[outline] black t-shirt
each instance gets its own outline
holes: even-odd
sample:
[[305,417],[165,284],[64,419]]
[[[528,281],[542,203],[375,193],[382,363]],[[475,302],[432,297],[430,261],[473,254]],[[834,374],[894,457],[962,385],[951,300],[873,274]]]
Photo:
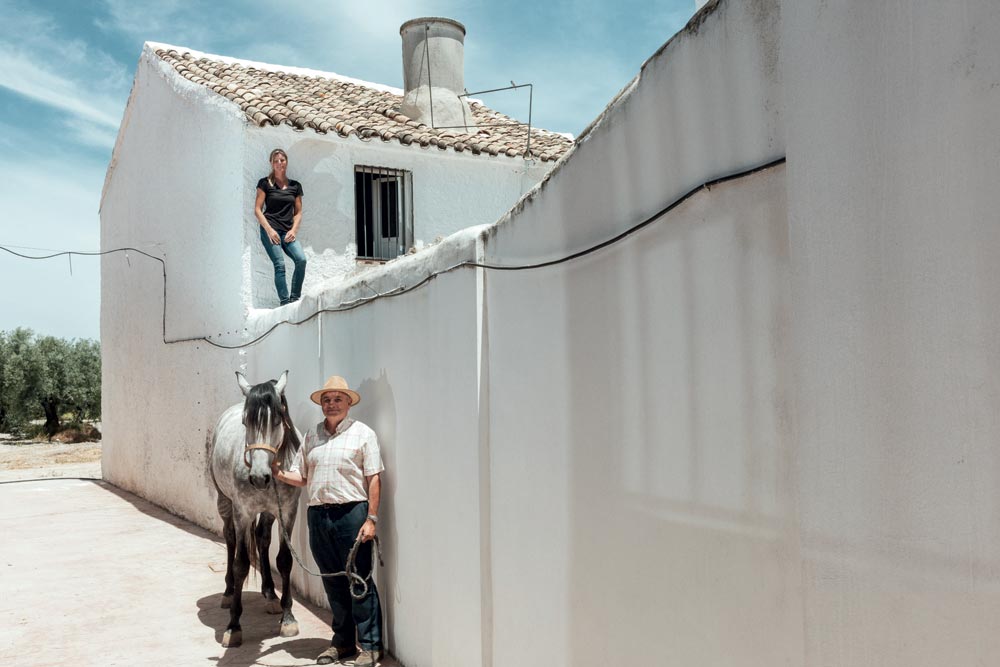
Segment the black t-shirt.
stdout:
[[290,179],[286,188],[282,189],[271,184],[266,176],[258,181],[257,188],[263,191],[265,195],[263,210],[265,217],[273,229],[282,236],[292,228],[296,198],[303,195],[301,183]]

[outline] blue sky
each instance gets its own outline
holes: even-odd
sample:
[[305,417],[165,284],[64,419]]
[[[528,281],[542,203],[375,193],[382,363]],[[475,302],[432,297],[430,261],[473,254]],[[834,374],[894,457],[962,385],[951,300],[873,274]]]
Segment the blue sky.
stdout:
[[[43,250],[97,250],[99,246],[99,202],[103,180],[143,42],[159,41],[226,56],[329,71],[401,88],[401,50],[398,28],[404,20],[422,16],[448,16],[467,25],[465,77],[469,91],[505,86],[511,81],[534,84],[533,124],[547,129],[578,134],[637,72],[642,62],[686,23],[695,10],[695,0],[558,0],[549,2],[428,0],[361,2],[326,1],[294,3],[222,0],[209,2],[174,0],[0,1],[0,153],[6,166],[0,189],[3,211],[0,244],[38,255]],[[86,258],[28,261],[0,252],[0,331],[24,326],[50,336],[99,338],[99,259]],[[527,96],[504,93],[482,97],[491,106],[526,121]]]

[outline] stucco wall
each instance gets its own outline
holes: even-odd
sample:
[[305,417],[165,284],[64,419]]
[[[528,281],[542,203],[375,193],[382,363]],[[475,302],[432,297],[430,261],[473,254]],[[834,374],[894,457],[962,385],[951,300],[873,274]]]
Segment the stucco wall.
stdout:
[[166,330],[163,321],[164,278],[161,263],[134,253],[104,255],[101,265],[102,313],[101,317],[104,451],[102,460],[105,479],[203,524],[211,523],[214,502],[205,477],[205,434],[223,406],[234,401],[239,391],[221,391],[217,378],[230,376],[236,365],[236,353],[213,350],[206,345],[164,346],[164,336],[169,340],[237,329],[244,315],[239,299],[219,299],[220,295],[240,293],[240,256],[231,250],[241,245],[241,122],[226,105],[215,104],[202,88],[170,75],[147,50],[139,62],[131,97],[102,202],[102,250],[133,246],[166,261]]
[[994,621],[1000,614],[1000,525],[995,518],[1000,486],[1000,346],[1000,241],[998,172],[1000,144],[1000,5],[990,0],[967,0],[957,3],[785,3],[782,30],[788,160],[788,208],[794,323],[795,420],[800,447],[797,459],[807,637],[805,665],[1000,665],[1000,641]]
[[[309,262],[303,291],[315,294],[326,281],[368,270],[356,262],[354,166],[375,166],[412,172],[413,236],[415,247],[421,248],[463,228],[494,222],[551,170],[553,164],[500,156],[459,154],[434,147],[403,146],[397,143],[303,132],[285,126],[260,128],[246,125],[244,140],[243,172],[246,203],[242,208],[245,220],[245,272],[244,303],[255,308],[277,306],[271,264],[260,245],[258,225],[252,213],[256,183],[270,171],[267,158],[272,148],[281,147],[289,154],[289,177],[301,182],[305,193],[299,238]],[[287,262],[287,280],[291,280],[292,263]]]
[[[788,361],[781,353],[789,323],[787,234],[783,167],[703,192],[623,243],[562,266],[517,273],[498,272],[487,275],[490,413],[492,573],[495,665],[580,665],[621,664],[770,666],[802,664],[801,599],[793,476],[795,436],[787,419],[791,391]],[[524,614],[525,600],[534,600],[531,615]]]
[[[384,503],[379,529],[386,555],[391,555],[379,579],[392,649],[406,665],[462,665],[461,655],[470,645],[478,648],[481,623],[478,508],[477,389],[478,368],[467,360],[475,357],[477,325],[475,318],[475,283],[470,272],[443,277],[434,288],[405,295],[394,303],[380,302],[349,313],[323,317],[322,335],[303,347],[323,350],[305,370],[313,382],[296,384],[298,397],[319,386],[319,377],[337,373],[351,378],[364,399],[351,413],[374,428],[379,435],[387,471],[384,477]],[[276,367],[278,341],[249,359],[260,368]],[[316,406],[303,405],[303,428],[322,419]],[[307,585],[322,600],[322,588],[312,577]],[[304,536],[297,541],[302,552],[309,552]]]
[[[491,480],[492,664],[799,665],[803,654],[793,479],[794,435],[788,421],[788,361],[778,352],[786,340],[788,259],[783,167],[702,193],[626,242],[569,264],[522,273],[495,272],[487,275]],[[777,1],[714,3],[654,56],[540,189],[493,230],[485,247],[488,262],[519,265],[568,255],[626,230],[705,181],[780,158],[784,152],[778,43],[780,13]],[[534,601],[530,616],[522,612],[527,599]]]
[[[500,227],[486,248],[490,260],[509,264],[574,251],[610,234],[588,233],[585,211],[604,216],[592,229],[619,230],[715,173],[715,158],[737,169],[787,152],[788,167],[747,180],[736,200],[714,188],[705,211],[690,222],[699,198],[668,215],[675,236],[620,245],[621,260],[581,260],[581,268],[488,278],[491,397],[518,389],[528,395],[511,407],[491,401],[494,662],[511,665],[514,643],[544,664],[600,664],[608,659],[669,665],[975,665],[1000,661],[1000,646],[991,619],[997,615],[1000,536],[992,518],[999,488],[997,346],[1000,243],[994,177],[1000,158],[996,110],[1000,101],[1000,8],[986,0],[931,8],[924,3],[828,4],[758,2],[716,2],[663,51],[669,62],[650,61],[635,89],[606,116],[538,195]],[[711,126],[684,112],[651,118],[670,99],[682,106],[701,97],[696,109],[717,119]],[[601,183],[633,172],[608,189],[607,208],[580,183]],[[657,156],[684,156],[683,145],[700,146],[700,154],[681,165],[656,163]],[[516,609],[527,594],[547,601],[528,621]],[[510,503],[521,483],[542,497]],[[546,224],[552,251],[533,251]],[[719,70],[746,75],[714,87]],[[747,47],[741,64],[727,58],[743,39]],[[530,557],[496,545],[531,544]],[[544,523],[522,520],[543,506]],[[695,73],[707,78],[700,86],[686,84]],[[716,129],[740,140],[717,142]],[[739,118],[718,123],[733,108]],[[505,328],[519,312],[516,332]],[[778,109],[776,124],[764,111]]]

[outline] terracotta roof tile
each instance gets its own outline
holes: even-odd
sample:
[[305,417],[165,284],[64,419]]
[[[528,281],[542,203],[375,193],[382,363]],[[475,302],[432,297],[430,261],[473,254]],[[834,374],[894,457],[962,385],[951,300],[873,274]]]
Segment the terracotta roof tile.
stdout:
[[[474,118],[480,127],[475,134],[458,133],[454,130],[433,129],[400,113],[401,96],[363,85],[331,78],[262,70],[254,67],[217,60],[172,49],[157,49],[155,54],[186,79],[208,88],[232,101],[241,108],[250,122],[258,126],[287,124],[301,130],[310,129],[320,133],[334,132],[344,137],[355,135],[367,140],[398,141],[401,145],[430,146],[475,154],[522,156],[526,151],[527,127],[477,102],[470,103]],[[562,135],[532,127],[530,150],[532,157],[542,161],[558,160],[573,143]]]

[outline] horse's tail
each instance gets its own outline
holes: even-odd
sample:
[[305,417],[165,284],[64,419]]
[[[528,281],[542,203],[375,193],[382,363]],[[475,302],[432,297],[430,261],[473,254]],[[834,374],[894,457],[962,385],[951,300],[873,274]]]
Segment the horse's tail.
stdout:
[[254,569],[260,571],[260,562],[259,551],[256,533],[256,526],[259,519],[256,518],[247,523],[244,536],[250,567],[248,574],[251,577]]

